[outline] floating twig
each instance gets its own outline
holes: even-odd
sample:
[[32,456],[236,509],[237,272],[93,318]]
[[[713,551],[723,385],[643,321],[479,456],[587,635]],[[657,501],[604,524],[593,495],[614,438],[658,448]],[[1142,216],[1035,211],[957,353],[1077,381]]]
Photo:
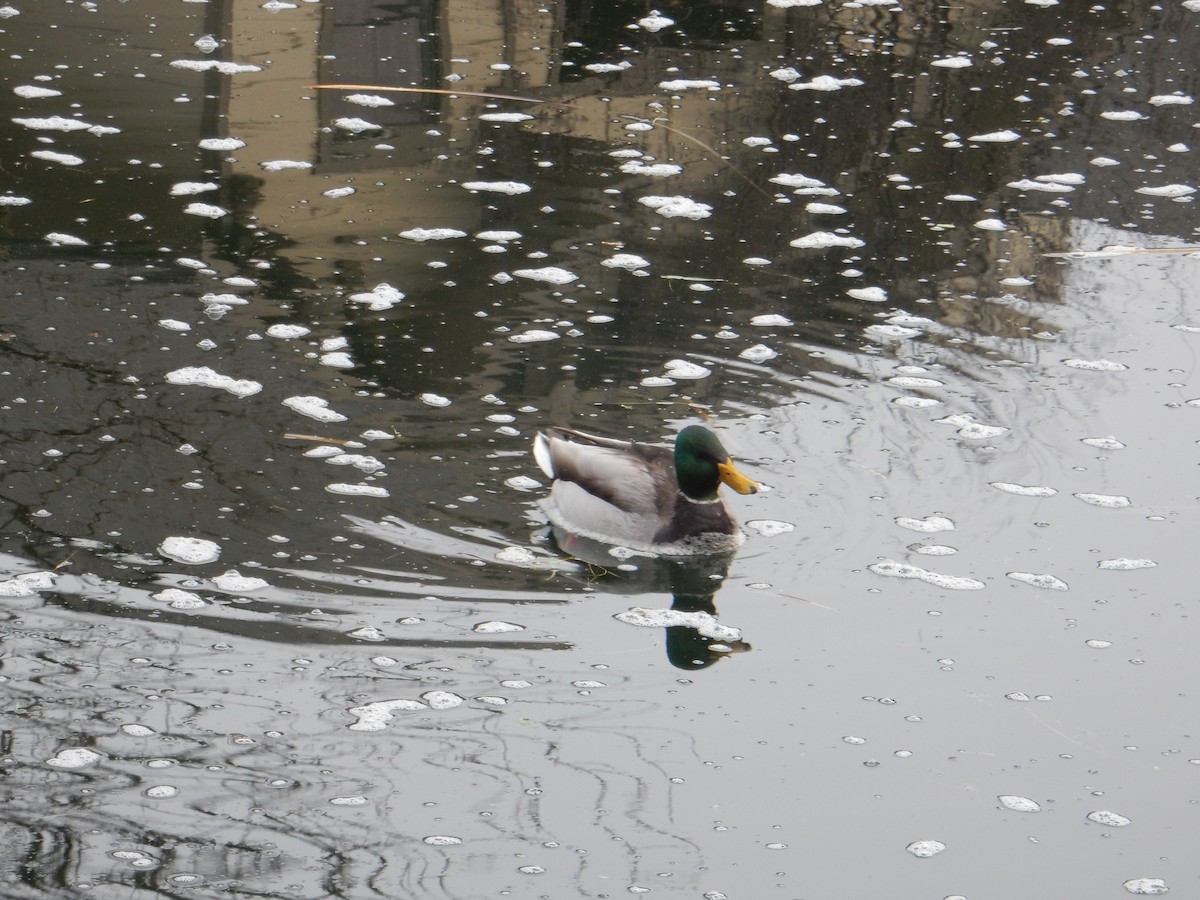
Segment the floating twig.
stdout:
[[1070,259],[1091,259],[1112,258],[1130,255],[1174,255],[1196,253],[1200,253],[1200,245],[1188,245],[1176,247],[1133,247],[1118,245],[1111,245],[1092,251],[1085,251],[1081,250],[1043,253],[1044,257]]
[[338,446],[347,446],[358,442],[349,440],[322,436],[297,434],[293,433],[284,433],[281,438],[289,440],[296,440],[337,445]]

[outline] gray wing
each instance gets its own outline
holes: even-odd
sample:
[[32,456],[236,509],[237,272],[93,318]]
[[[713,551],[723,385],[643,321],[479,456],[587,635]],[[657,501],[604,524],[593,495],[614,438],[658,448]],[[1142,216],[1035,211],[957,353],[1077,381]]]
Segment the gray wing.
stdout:
[[562,428],[554,428],[538,434],[534,445],[534,458],[548,477],[577,484],[589,493],[625,511],[645,515],[659,515],[674,502],[675,483],[672,451],[664,448],[598,437]]

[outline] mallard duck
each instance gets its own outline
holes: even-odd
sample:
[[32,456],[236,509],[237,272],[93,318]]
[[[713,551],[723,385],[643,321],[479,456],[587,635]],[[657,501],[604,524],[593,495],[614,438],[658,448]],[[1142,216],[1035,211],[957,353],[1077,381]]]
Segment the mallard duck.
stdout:
[[716,493],[723,482],[742,495],[756,492],[759,486],[737,470],[714,432],[692,424],[678,433],[673,452],[670,448],[600,437],[557,426],[536,434],[533,450],[536,463],[554,482],[545,509],[552,523],[568,532],[633,549],[667,555],[686,555],[724,552],[740,546],[744,536]]

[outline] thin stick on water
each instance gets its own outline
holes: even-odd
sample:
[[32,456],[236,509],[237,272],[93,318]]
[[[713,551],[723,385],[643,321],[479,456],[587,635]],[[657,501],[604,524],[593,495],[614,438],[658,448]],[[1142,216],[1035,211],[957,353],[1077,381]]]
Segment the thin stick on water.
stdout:
[[1171,255],[1200,253],[1200,245],[1189,245],[1174,247],[1133,247],[1116,245],[1103,247],[1097,250],[1091,251],[1078,250],[1074,251],[1052,252],[1042,253],[1044,257],[1068,259],[1101,259],[1132,255]]

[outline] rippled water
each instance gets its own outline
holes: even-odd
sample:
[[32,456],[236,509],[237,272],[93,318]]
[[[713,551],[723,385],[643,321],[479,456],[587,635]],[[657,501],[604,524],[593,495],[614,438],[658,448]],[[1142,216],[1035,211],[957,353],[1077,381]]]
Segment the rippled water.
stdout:
[[[1197,532],[1196,449],[1200,436],[1195,188],[1200,5],[815,3],[642,4],[14,2],[0,8],[5,113],[0,119],[0,237],[7,312],[0,335],[0,638],[1,889],[9,897],[782,897],[1008,898],[1196,892],[1191,836],[1200,753],[1192,722],[1195,628],[1187,577]],[[528,453],[533,431],[551,423],[658,442],[705,420],[765,492],[726,499],[749,536],[735,558],[650,560],[551,535],[538,505],[547,485]],[[393,94],[370,85],[458,91]]]

